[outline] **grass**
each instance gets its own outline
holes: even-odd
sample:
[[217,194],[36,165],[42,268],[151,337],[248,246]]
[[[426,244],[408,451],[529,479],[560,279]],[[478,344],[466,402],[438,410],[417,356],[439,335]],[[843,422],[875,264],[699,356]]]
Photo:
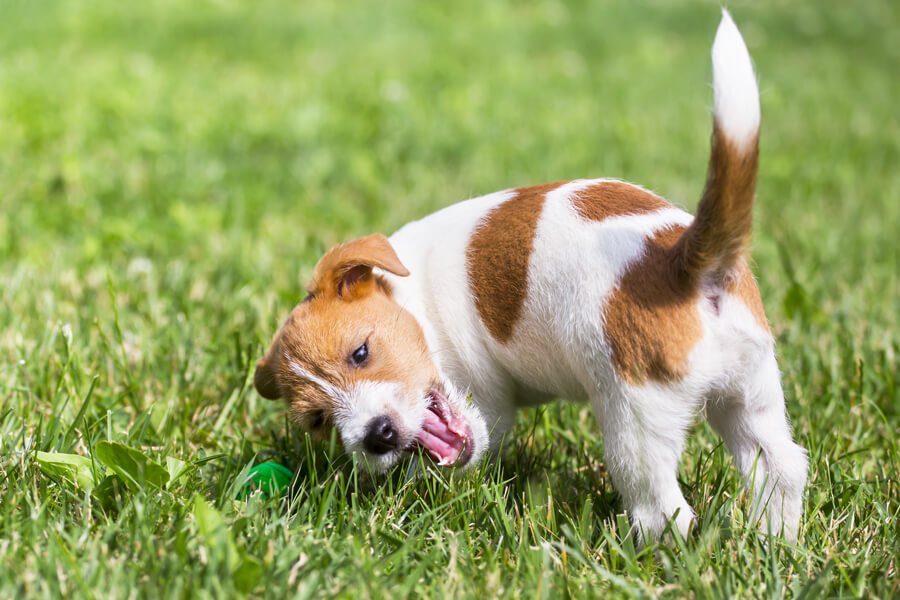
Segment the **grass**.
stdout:
[[[812,463],[800,544],[794,548],[746,529],[741,483],[723,447],[705,424],[697,423],[680,470],[681,485],[701,519],[691,539],[636,553],[603,463],[599,429],[584,406],[557,404],[523,413],[505,459],[474,474],[439,473],[405,484],[401,472],[374,483],[358,476],[333,443],[314,445],[287,424],[283,405],[258,398],[249,382],[254,364],[324,250],[335,242],[399,225],[460,199],[506,187],[578,177],[612,175],[639,182],[692,210],[703,183],[710,123],[709,50],[719,13],[714,2],[303,2],[8,2],[0,6],[0,560],[0,597],[216,597],[241,594],[308,597],[819,597],[900,597],[898,310],[900,260],[900,78],[900,11],[895,3],[738,3],[732,8],[760,72],[764,128],[753,256],[768,313],[777,336],[790,416]],[[250,466],[261,459],[278,461],[298,472],[290,500],[233,499]],[[79,455],[67,468],[42,452]]]

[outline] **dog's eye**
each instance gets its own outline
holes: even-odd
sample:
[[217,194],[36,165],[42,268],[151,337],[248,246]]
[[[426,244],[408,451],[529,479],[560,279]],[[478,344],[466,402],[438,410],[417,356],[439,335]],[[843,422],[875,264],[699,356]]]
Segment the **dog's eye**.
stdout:
[[350,360],[354,365],[359,366],[363,364],[367,359],[369,354],[367,342],[355,350],[353,352],[350,357]]

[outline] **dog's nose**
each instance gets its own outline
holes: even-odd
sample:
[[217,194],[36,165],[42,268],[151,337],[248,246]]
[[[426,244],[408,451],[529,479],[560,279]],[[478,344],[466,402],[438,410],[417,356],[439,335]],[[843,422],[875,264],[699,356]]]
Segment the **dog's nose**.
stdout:
[[399,435],[392,421],[387,416],[378,416],[370,421],[367,428],[367,432],[363,441],[364,448],[371,453],[381,455],[398,448],[399,442]]

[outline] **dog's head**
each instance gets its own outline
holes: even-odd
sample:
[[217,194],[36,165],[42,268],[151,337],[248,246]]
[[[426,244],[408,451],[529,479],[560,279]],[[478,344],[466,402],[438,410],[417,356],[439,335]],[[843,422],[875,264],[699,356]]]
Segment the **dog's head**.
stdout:
[[323,437],[335,426],[346,450],[363,459],[369,470],[380,473],[396,463],[406,453],[421,447],[441,465],[469,466],[486,449],[487,431],[477,410],[438,373],[417,320],[395,301],[390,284],[375,269],[403,277],[410,275],[384,235],[375,234],[334,247],[318,262],[308,289],[308,297],[298,304],[274,338],[266,355],[257,365],[253,384],[261,395],[269,399],[286,398],[293,418],[313,436]]

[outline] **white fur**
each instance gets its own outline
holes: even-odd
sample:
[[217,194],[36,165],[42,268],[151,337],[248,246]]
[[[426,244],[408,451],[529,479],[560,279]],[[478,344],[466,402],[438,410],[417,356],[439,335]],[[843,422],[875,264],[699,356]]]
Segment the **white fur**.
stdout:
[[[335,406],[334,417],[335,425],[341,436],[343,445],[347,451],[353,454],[355,459],[363,461],[368,469],[373,472],[381,472],[396,462],[421,428],[424,419],[425,405],[424,399],[409,397],[403,385],[395,382],[383,381],[367,381],[354,385]],[[364,450],[363,443],[370,422],[378,416],[388,416],[397,429],[400,439],[405,442],[396,450],[380,455],[369,453]]]
[[288,366],[293,373],[302,379],[308,380],[317,386],[329,397],[337,403],[343,400],[347,394],[340,388],[323,379],[316,376],[292,359],[289,353],[285,352],[284,357],[288,362]]
[[714,114],[723,134],[739,148],[747,148],[758,134],[760,122],[760,112],[758,88],[750,56],[743,39],[727,10],[723,9],[721,22],[718,28],[712,50],[712,55],[714,90]]

